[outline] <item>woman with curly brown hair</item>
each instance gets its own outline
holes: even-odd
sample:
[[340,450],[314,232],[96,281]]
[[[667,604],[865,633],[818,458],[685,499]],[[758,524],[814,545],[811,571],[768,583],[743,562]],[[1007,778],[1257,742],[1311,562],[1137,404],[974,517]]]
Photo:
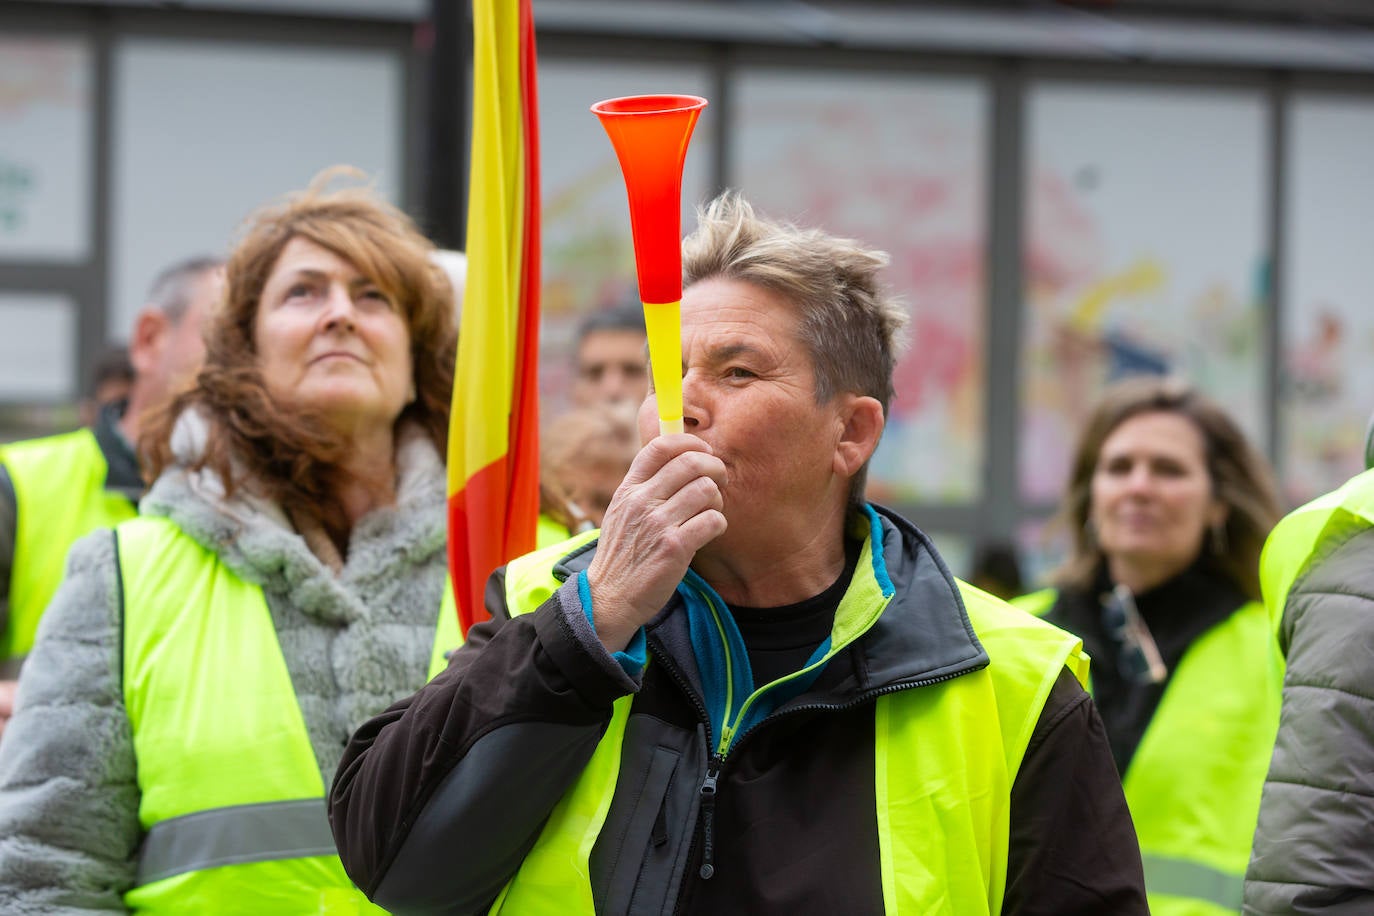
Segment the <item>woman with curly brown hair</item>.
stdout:
[[1079,444],[1060,516],[1074,534],[1074,551],[1055,576],[1056,587],[1014,601],[1080,637],[1091,658],[1092,688],[1139,836],[1151,911],[1159,915],[1240,912],[1244,876],[1277,723],[1281,676],[1271,661],[1269,624],[1259,597],[1259,557],[1265,538],[1279,517],[1276,488],[1268,467],[1224,410],[1179,379],[1150,377],[1122,381],[1107,392],[1092,413]]
[[103,910],[202,912],[361,912],[369,906],[345,877],[335,854],[322,799],[351,730],[424,682],[439,621],[453,617],[446,581],[443,462],[456,338],[451,285],[429,258],[432,248],[404,214],[361,187],[328,190],[326,173],[309,190],[256,212],[226,268],[226,294],[208,335],[206,363],[194,386],[176,396],[142,439],[153,483],[138,518],[79,542],[21,680],[18,709],[0,756],[0,910],[9,913]]

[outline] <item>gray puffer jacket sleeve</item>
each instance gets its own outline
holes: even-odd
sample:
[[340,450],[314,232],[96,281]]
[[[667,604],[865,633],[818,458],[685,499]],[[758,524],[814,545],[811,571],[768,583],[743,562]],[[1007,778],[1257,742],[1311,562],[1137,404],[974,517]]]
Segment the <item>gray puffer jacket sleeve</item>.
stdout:
[[1246,914],[1374,914],[1374,528],[1366,528],[1341,542],[1324,544],[1319,559],[1296,581],[1286,601],[1279,640],[1288,657],[1277,745],[1264,789],[1255,845],[1244,888]]
[[16,712],[0,742],[0,912],[8,915],[125,912],[121,894],[133,884],[140,831],[137,814],[139,802],[132,735],[122,696],[118,582],[112,533],[103,529],[76,543],[68,559],[67,575],[41,622],[36,642],[21,675]]

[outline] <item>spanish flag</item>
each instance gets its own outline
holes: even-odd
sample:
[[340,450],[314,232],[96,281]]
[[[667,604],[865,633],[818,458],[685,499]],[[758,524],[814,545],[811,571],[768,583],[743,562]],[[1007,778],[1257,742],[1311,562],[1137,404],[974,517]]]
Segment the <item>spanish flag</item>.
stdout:
[[461,631],[488,617],[482,598],[486,579],[495,568],[534,548],[539,500],[537,375],[540,263],[536,53],[530,0],[473,0],[473,76],[472,145],[467,232],[468,265],[453,397],[448,452],[449,560]]

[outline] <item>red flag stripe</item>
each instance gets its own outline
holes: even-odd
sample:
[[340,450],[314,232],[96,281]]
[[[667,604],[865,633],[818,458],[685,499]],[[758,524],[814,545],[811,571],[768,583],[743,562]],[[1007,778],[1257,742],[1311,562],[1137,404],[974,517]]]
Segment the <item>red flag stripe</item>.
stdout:
[[488,616],[482,599],[486,580],[494,569],[535,546],[539,501],[537,369],[540,277],[540,215],[535,38],[530,0],[474,0],[473,165],[470,180],[468,291],[455,382],[453,422],[449,454],[449,546],[450,568],[462,632]]

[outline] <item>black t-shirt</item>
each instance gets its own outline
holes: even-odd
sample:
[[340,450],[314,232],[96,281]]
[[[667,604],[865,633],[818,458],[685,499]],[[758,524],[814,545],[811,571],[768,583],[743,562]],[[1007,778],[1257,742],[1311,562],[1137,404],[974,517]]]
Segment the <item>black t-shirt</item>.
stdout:
[[760,608],[729,605],[749,655],[755,687],[760,687],[802,668],[820,643],[831,634],[835,611],[852,579],[862,545],[859,541],[845,539],[845,566],[837,580],[823,592],[809,599],[782,607]]

